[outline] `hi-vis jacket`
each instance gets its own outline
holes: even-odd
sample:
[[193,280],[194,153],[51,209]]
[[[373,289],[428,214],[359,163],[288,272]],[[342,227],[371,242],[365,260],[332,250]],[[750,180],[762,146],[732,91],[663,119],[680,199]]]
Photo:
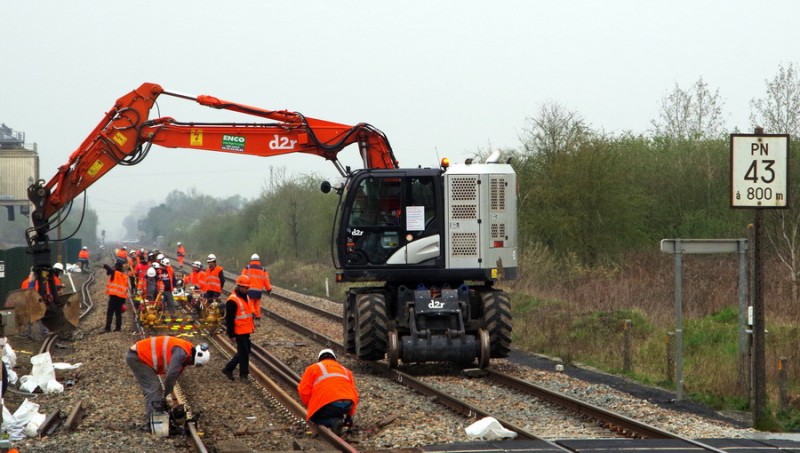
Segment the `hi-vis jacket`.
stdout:
[[250,279],[250,285],[249,290],[262,292],[265,291],[272,291],[272,287],[270,282],[268,273],[261,264],[259,260],[253,260],[243,269],[242,274],[247,275]]
[[106,294],[119,297],[123,299],[127,297],[128,294],[129,278],[123,273],[114,269],[114,273],[109,278],[106,288]]
[[184,362],[186,358],[192,357],[193,351],[193,344],[186,340],[180,338],[169,336],[154,336],[138,341],[130,350],[135,350],[140,361],[150,367],[157,374],[166,376],[164,384],[165,390],[165,395],[171,393],[178,378],[185,367]]
[[89,251],[85,249],[82,249],[79,253],[78,258],[79,256],[79,260],[88,260],[90,256],[89,255]]
[[307,421],[315,413],[324,406],[337,400],[351,400],[353,404],[349,412],[350,415],[355,415],[359,398],[352,372],[333,359],[325,359],[306,367],[297,389],[302,402],[307,408]]
[[209,267],[206,273],[205,287],[204,290],[207,291],[212,291],[218,293],[222,293],[222,280],[220,277],[223,271],[222,267],[217,265],[213,269]]
[[[233,292],[227,300],[226,313],[226,327],[229,333],[232,332],[236,335],[244,335],[253,333],[255,329],[251,307],[247,300],[243,299]],[[230,309],[232,305],[235,306],[235,315],[231,316],[231,311]]]

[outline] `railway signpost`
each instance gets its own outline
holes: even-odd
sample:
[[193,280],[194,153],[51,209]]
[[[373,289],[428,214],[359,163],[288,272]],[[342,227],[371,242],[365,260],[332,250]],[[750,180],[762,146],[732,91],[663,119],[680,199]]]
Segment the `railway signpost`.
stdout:
[[675,357],[676,365],[675,369],[676,401],[682,400],[683,394],[682,325],[682,254],[691,254],[739,253],[739,279],[738,283],[739,313],[739,355],[743,358],[746,345],[746,339],[745,335],[746,325],[745,315],[746,311],[746,263],[745,254],[747,247],[747,239],[662,239],[660,246],[661,252],[675,255],[675,284],[674,295],[676,332],[675,333]]
[[786,208],[790,207],[788,162],[789,134],[765,134],[762,128],[756,127],[753,134],[730,134],[731,188],[731,208],[750,208],[754,210],[752,251],[753,249],[752,304],[753,310],[752,391],[753,422],[758,429],[766,420],[767,397],[766,392],[765,311],[762,286],[763,277],[762,258],[762,209]]

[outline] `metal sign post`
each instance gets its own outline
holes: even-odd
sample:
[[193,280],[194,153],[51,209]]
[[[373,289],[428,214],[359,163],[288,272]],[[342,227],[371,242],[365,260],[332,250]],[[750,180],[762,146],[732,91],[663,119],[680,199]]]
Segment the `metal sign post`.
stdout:
[[739,319],[739,358],[744,356],[745,315],[746,307],[745,303],[746,271],[745,254],[747,239],[662,239],[660,246],[662,252],[675,255],[675,288],[674,292],[675,310],[675,358],[676,368],[675,372],[676,392],[676,401],[682,400],[683,394],[682,327],[683,322],[682,315],[682,254],[691,254],[738,253],[740,262],[739,269],[739,304],[740,308]]
[[764,134],[762,128],[756,128],[753,134],[731,134],[731,208],[754,208],[753,267],[753,352],[752,356],[753,418],[754,426],[759,428],[765,421],[767,401],[766,388],[765,328],[764,317],[765,310],[762,291],[762,281],[763,275],[761,242],[763,234],[761,208],[789,208],[789,181],[788,164],[789,134]]

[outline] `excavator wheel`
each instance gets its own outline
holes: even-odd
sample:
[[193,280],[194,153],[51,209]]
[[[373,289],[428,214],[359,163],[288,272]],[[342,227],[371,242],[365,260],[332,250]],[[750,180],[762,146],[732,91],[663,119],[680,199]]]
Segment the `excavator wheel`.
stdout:
[[509,355],[511,342],[512,324],[511,306],[508,294],[504,292],[495,290],[489,290],[481,293],[481,300],[483,311],[483,328],[489,333],[490,341],[491,358],[503,358]]
[[383,293],[368,293],[366,294],[357,294],[356,299],[356,353],[359,359],[371,361],[380,360],[384,358],[386,352],[388,339],[386,307],[386,300]]

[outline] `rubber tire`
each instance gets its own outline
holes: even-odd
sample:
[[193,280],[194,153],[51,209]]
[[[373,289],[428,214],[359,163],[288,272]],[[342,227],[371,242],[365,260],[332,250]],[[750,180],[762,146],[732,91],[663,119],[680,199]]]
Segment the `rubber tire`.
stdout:
[[512,319],[510,299],[506,292],[491,290],[486,292],[481,293],[481,299],[483,311],[483,328],[489,333],[490,339],[491,358],[503,358],[509,356],[512,337]]
[[371,361],[380,360],[384,358],[386,354],[388,339],[386,308],[386,299],[383,293],[368,293],[356,295],[356,352],[359,359]]

